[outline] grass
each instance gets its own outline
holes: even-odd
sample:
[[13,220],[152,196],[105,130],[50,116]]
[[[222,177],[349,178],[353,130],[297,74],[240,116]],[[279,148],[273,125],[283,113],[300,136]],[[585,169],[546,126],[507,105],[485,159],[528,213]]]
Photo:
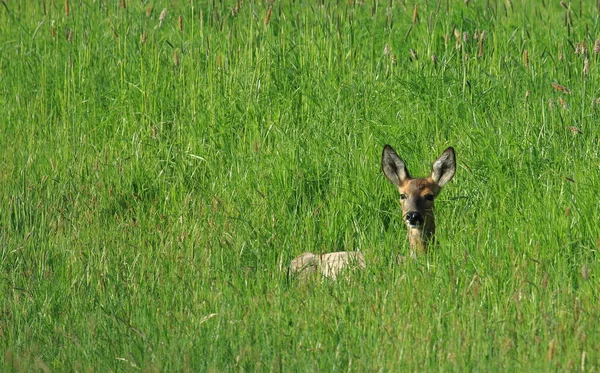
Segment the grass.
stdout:
[[[272,370],[277,371],[382,371],[598,370],[600,359],[598,278],[600,234],[599,57],[594,45],[599,23],[597,5],[587,2],[454,1],[274,2],[234,1],[204,3],[125,1],[44,1],[3,1],[0,10],[0,156],[0,365],[11,371],[162,371]],[[429,255],[399,267],[394,258],[409,251],[396,193],[380,171],[380,152],[386,142],[395,147],[414,175],[426,175],[432,162],[446,146],[455,146],[460,167],[437,201],[437,246]],[[289,260],[306,251],[318,253],[359,249],[367,257],[367,269],[337,281],[301,282],[287,276]]]

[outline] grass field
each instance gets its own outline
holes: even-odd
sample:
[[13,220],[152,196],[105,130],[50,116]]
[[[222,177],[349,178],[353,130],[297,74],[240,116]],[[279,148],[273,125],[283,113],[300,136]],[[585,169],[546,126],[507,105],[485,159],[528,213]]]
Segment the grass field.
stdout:
[[[0,5],[0,364],[7,371],[516,371],[600,370],[600,263],[600,200],[600,11],[594,1],[447,0],[433,1],[370,0],[264,1],[3,0]],[[414,175],[427,175],[434,159],[449,145],[457,150],[458,170],[437,201],[437,244],[427,256],[398,266],[395,258],[409,250],[396,191],[380,171],[381,150],[389,142],[401,155]],[[363,251],[368,268],[336,280],[299,281],[287,275],[289,261],[305,251],[323,253],[344,250]]]

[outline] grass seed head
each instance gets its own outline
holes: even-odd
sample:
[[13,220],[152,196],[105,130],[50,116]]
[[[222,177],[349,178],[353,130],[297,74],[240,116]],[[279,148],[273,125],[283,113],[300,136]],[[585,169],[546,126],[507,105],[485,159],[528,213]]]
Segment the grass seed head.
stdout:
[[555,341],[554,339],[550,341],[548,350],[547,357],[548,361],[552,361],[553,358],[556,351]]
[[523,53],[523,62],[525,67],[528,68],[529,68],[529,56],[528,51],[526,48]]
[[418,55],[416,51],[417,50],[415,50],[411,48],[409,51],[410,53],[411,58],[414,60],[418,60]]
[[584,280],[588,280],[589,278],[588,267],[584,264],[583,263],[582,270],[582,276]]
[[180,62],[179,55],[176,49],[174,52],[174,54],[173,58],[174,64],[175,66],[179,66]]
[[167,8],[164,8],[161,12],[159,18],[159,27],[161,27],[166,17],[167,12]]
[[272,5],[269,5],[266,15],[264,19],[264,25],[267,26],[269,24],[272,12]]
[[415,4],[414,7],[413,11],[412,24],[416,24],[418,21],[418,4]]
[[560,97],[558,97],[558,100],[559,102],[563,108],[564,109],[568,109],[568,105],[566,101]]
[[483,57],[484,53],[484,42],[486,38],[486,31],[484,30],[482,30],[479,38],[478,49],[478,57]]
[[567,87],[559,84],[555,82],[552,82],[552,86],[555,90],[568,94],[571,92]]
[[587,76],[589,71],[589,59],[587,57],[584,59],[584,63],[583,72],[584,76]]
[[121,0],[121,7],[122,9],[126,9],[126,2],[125,0]]
[[65,0],[64,5],[65,16],[68,17],[70,13],[70,11],[69,0]]
[[549,281],[549,276],[547,272],[544,272],[544,276],[543,276],[541,284],[542,288],[547,288]]
[[150,17],[152,15],[152,11],[153,9],[151,5],[148,5],[147,9],[146,7],[146,17]]
[[143,31],[141,35],[140,40],[142,44],[145,44],[147,40],[147,32],[145,31]]
[[178,29],[181,33],[183,30],[183,20],[182,15],[179,15],[178,20]]
[[576,43],[574,53],[576,54],[587,55],[588,50],[586,45],[585,40],[578,43]]
[[594,54],[598,54],[600,51],[600,41],[598,38],[596,41],[595,39],[593,50]]
[[383,52],[384,56],[389,56],[391,52],[391,48],[390,48],[389,44],[386,43],[384,47],[384,51]]

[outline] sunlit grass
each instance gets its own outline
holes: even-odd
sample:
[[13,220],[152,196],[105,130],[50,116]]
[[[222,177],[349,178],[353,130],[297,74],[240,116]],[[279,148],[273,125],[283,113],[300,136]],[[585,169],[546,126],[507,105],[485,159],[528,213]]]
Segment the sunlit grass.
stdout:
[[[206,4],[105,1],[23,1],[5,1],[0,8],[0,124],[0,364],[10,370],[162,370],[389,371],[414,370],[555,370],[598,369],[600,350],[597,252],[600,240],[598,192],[600,185],[599,114],[598,9],[591,3],[429,1],[416,4],[397,1],[295,2],[217,2]],[[395,147],[414,175],[428,175],[432,162],[447,145],[457,149],[458,171],[437,200],[437,245],[428,256],[399,266],[394,259],[409,250],[395,190],[380,172],[381,149],[387,142]],[[290,260],[305,251],[319,252],[362,250],[368,268],[338,281],[299,282],[286,273]]]

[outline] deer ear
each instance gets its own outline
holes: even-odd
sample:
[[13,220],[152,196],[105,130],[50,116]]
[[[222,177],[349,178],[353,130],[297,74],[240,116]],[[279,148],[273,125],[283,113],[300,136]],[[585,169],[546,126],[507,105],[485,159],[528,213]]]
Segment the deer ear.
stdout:
[[410,175],[406,167],[404,162],[390,145],[385,145],[382,155],[382,170],[385,175],[389,181],[398,186],[404,183],[405,180],[410,178]]
[[441,155],[433,164],[431,173],[430,177],[440,188],[453,178],[456,170],[456,162],[454,149],[451,146],[444,151]]

